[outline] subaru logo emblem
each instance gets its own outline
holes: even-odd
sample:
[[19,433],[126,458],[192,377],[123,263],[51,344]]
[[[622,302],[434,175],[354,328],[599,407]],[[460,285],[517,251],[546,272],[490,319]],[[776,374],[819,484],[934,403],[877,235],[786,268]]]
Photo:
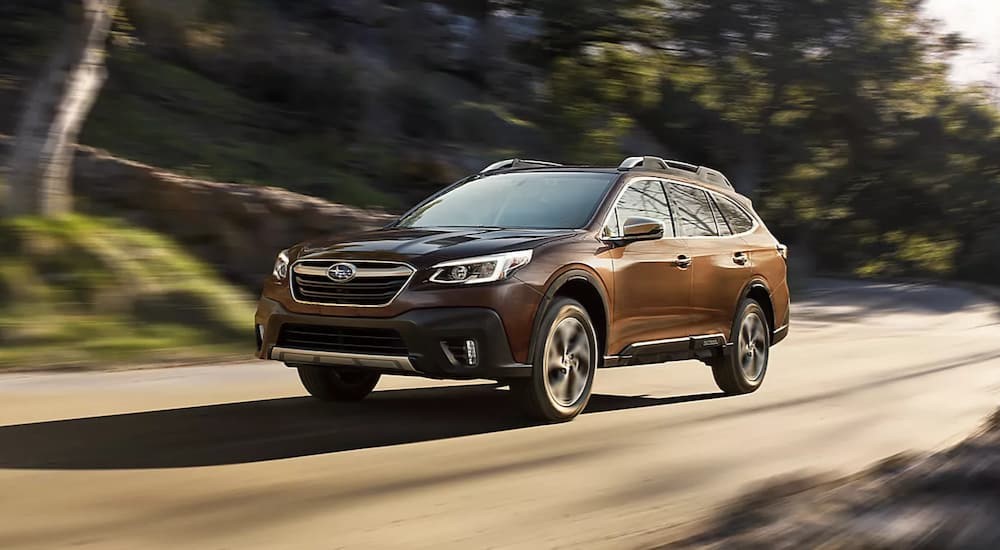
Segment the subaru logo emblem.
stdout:
[[357,268],[353,265],[349,263],[338,263],[333,265],[328,269],[327,274],[330,279],[336,282],[345,283],[350,281],[356,277],[357,273]]

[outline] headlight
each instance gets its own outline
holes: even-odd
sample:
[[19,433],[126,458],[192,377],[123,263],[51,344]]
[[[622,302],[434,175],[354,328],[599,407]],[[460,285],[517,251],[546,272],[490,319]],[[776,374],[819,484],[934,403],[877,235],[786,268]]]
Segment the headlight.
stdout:
[[450,261],[438,264],[432,267],[435,271],[429,281],[444,284],[472,284],[487,283],[505,279],[515,270],[529,263],[532,258],[532,250],[521,251]]
[[279,281],[284,280],[288,275],[289,262],[288,251],[286,250],[280,252],[275,262],[272,273],[273,277]]

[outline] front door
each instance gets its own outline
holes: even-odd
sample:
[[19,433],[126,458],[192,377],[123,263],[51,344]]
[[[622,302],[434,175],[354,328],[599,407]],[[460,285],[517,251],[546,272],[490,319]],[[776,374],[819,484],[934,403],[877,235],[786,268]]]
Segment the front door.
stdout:
[[690,298],[692,275],[690,260],[686,255],[685,240],[676,238],[674,224],[662,182],[654,179],[633,181],[622,195],[606,230],[606,235],[610,237],[619,236],[623,225],[630,216],[638,216],[655,219],[665,223],[665,237],[659,240],[635,242],[613,249],[611,254],[614,271],[614,324],[608,352],[618,354],[630,345],[684,337],[688,336]]

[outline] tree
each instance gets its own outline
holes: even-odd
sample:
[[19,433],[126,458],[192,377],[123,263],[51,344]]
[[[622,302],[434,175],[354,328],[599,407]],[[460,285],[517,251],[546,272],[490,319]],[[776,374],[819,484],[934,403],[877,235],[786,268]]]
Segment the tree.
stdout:
[[587,47],[595,43],[610,44],[644,44],[662,40],[662,15],[665,10],[662,0],[509,0],[493,4],[515,11],[536,15],[541,21],[541,32],[525,51],[526,60],[547,69],[558,60],[577,57],[584,54]]
[[77,137],[106,79],[105,48],[118,0],[80,0],[81,13],[67,29],[63,40],[26,97],[16,131],[14,145],[9,164],[6,210],[8,215],[38,214],[45,216],[54,216],[72,211],[71,171]]

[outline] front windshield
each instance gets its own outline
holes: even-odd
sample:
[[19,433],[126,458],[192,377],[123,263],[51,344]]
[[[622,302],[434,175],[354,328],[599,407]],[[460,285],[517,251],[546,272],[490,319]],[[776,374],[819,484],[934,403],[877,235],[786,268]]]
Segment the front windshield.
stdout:
[[575,229],[584,227],[594,214],[601,200],[615,179],[617,174],[576,172],[529,172],[494,175],[472,180],[428,202],[397,222],[398,227],[482,227],[548,229]]

